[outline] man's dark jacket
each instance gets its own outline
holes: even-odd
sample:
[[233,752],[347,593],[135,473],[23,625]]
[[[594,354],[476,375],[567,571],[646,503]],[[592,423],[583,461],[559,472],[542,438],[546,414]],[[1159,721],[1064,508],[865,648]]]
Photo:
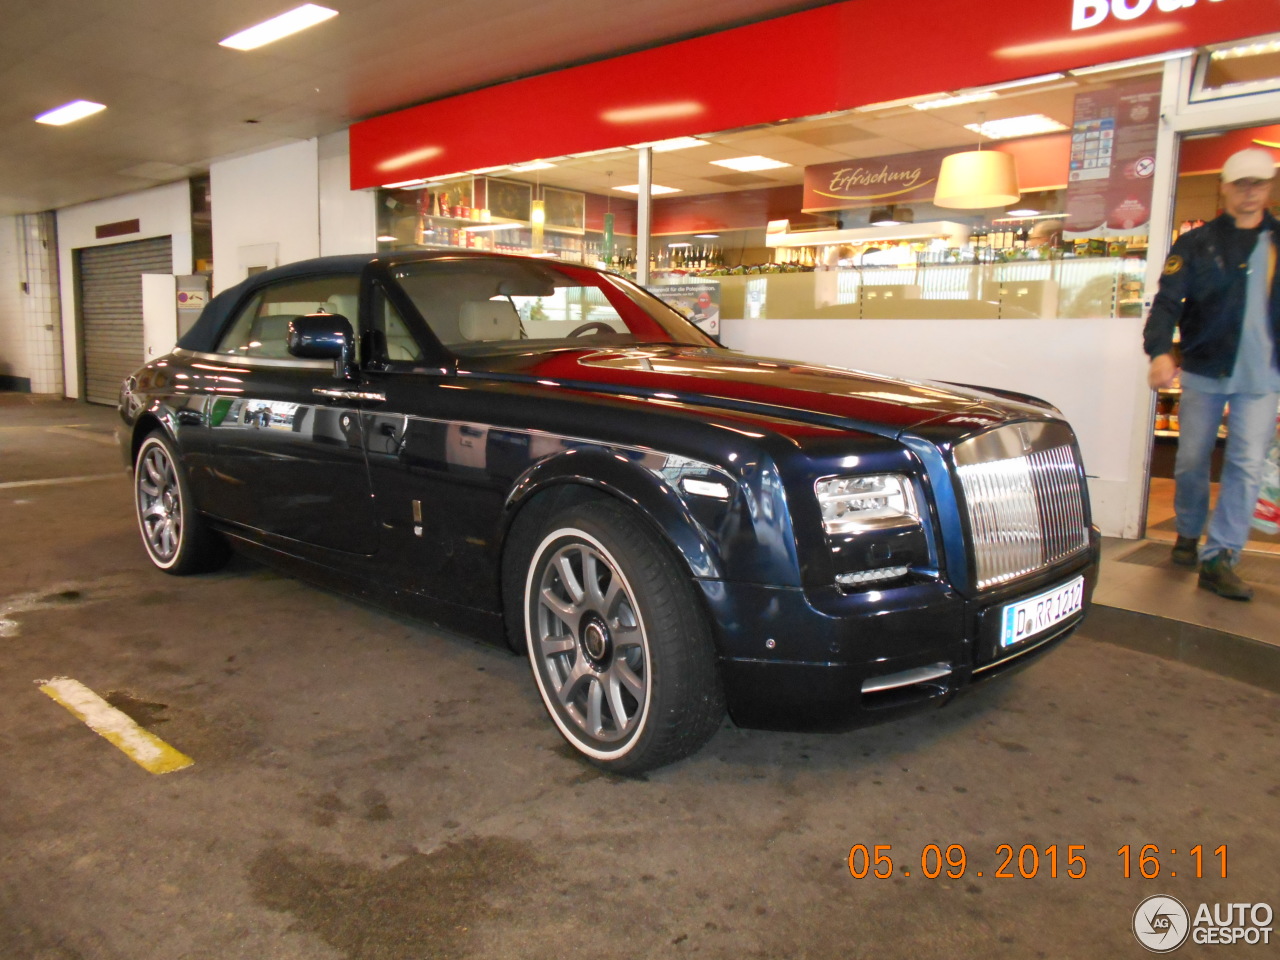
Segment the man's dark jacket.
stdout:
[[[1260,231],[1238,229],[1232,216],[1224,214],[1203,226],[1185,233],[1174,244],[1166,264],[1144,330],[1144,350],[1150,358],[1173,351],[1174,329],[1180,329],[1181,366],[1190,372],[1216,378],[1231,376],[1242,333],[1248,277],[1248,265]],[[1280,284],[1271,283],[1268,312],[1273,339],[1280,352]],[[1280,222],[1266,212],[1260,229],[1270,232],[1273,254],[1280,250]],[[1273,354],[1272,363],[1280,369],[1280,358]]]

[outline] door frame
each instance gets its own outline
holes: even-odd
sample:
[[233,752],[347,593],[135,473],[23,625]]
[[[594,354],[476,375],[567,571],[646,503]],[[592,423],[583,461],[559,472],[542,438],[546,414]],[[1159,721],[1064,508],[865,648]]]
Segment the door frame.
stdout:
[[[1162,113],[1157,136],[1156,165],[1152,187],[1153,202],[1149,224],[1148,256],[1144,289],[1144,315],[1150,308],[1171,246],[1181,143],[1187,136],[1280,122],[1280,90],[1192,102],[1191,96],[1196,74],[1197,58],[1208,54],[1201,52],[1165,62],[1161,100]],[[1154,444],[1153,424],[1157,394],[1150,390],[1145,414],[1132,428],[1144,432],[1145,441],[1134,446],[1144,454],[1140,466],[1143,482],[1134,486],[1142,499],[1127,512],[1137,518],[1136,538],[1146,538],[1151,479],[1151,461]]]

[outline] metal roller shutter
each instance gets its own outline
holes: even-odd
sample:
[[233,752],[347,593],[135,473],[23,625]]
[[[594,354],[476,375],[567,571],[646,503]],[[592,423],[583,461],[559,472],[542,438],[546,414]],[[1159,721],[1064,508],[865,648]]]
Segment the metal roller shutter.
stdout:
[[172,274],[172,248],[171,237],[166,237],[86,248],[77,250],[84,381],[84,396],[89,402],[116,405],[121,382],[144,362],[144,346],[141,274],[146,273]]

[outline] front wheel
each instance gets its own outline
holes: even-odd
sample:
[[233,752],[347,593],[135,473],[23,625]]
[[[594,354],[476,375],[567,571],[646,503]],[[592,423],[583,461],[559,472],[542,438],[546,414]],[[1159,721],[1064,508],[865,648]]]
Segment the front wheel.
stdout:
[[695,752],[716,731],[724,716],[724,704],[709,630],[689,581],[671,552],[643,522],[620,505],[601,500],[569,509],[545,525],[533,548],[523,589],[523,611],[528,654],[537,686],[552,720],[572,746],[597,765],[616,772],[633,774],[677,760]]
[[224,540],[208,528],[196,509],[173,445],[164,433],[155,430],[144,439],[137,454],[134,471],[134,504],[142,540],[151,562],[162,571],[177,575],[208,571],[223,565],[228,558],[229,550]]

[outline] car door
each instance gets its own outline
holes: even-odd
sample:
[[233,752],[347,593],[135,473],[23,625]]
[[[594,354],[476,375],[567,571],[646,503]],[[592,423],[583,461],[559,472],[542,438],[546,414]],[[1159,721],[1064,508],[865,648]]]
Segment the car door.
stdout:
[[206,512],[236,524],[311,546],[363,555],[374,553],[378,543],[365,458],[360,405],[365,402],[336,377],[331,362],[299,359],[289,355],[287,341],[290,318],[309,313],[340,313],[354,322],[358,311],[360,276],[344,273],[293,278],[262,287],[245,302],[215,349],[219,363],[206,362],[207,373],[197,381],[206,396],[200,425],[184,427],[184,445],[189,450],[196,498]]
[[[366,356],[367,387],[387,400],[364,412],[364,431],[373,498],[380,534],[379,560],[388,581],[416,593],[473,606],[472,579],[460,566],[458,524],[477,514],[473,485],[483,477],[484,434],[481,426],[460,424],[446,418],[458,402],[452,362],[409,304],[392,288],[374,283],[362,343]],[[473,464],[465,479],[451,472],[447,449],[466,449]]]

